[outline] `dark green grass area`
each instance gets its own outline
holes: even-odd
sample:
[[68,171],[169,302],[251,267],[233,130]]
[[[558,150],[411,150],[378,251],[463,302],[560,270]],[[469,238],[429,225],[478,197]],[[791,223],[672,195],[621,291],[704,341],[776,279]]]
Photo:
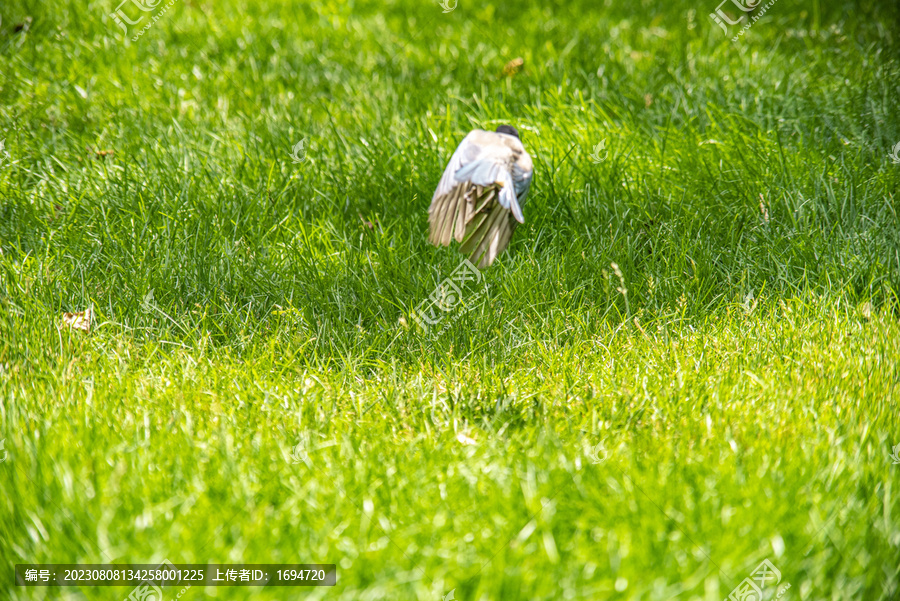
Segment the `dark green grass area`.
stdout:
[[[314,599],[459,599],[673,599],[721,601],[766,557],[782,572],[783,599],[900,599],[900,466],[889,457],[900,440],[900,166],[889,157],[900,140],[900,7],[894,2],[777,2],[735,43],[710,20],[717,1],[480,3],[463,0],[447,14],[437,2],[176,2],[136,41],[126,39],[110,17],[116,2],[12,2],[0,6],[0,409],[0,484],[0,573],[25,562],[337,563],[337,587],[285,591]],[[510,247],[439,325],[422,331],[413,311],[460,264],[460,254],[427,244],[427,207],[446,161],[467,131],[516,125],[535,163],[534,184]],[[123,588],[24,589],[1,577],[0,598],[125,598]],[[284,590],[194,588],[179,598],[283,598]],[[58,328],[64,311],[94,310],[90,334]],[[505,76],[504,65],[520,56],[523,69]],[[293,162],[291,149],[302,140],[302,162]]]

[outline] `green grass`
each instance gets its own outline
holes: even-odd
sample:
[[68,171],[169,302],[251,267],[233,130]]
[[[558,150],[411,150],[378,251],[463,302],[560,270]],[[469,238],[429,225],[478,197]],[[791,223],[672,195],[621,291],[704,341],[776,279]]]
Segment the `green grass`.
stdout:
[[[900,168],[887,155],[900,138],[900,8],[893,2],[778,2],[735,44],[707,17],[718,1],[479,3],[463,0],[448,14],[435,2],[176,2],[138,41],[126,41],[109,17],[117,2],[10,2],[0,7],[0,155],[0,432],[8,458],[0,464],[0,599],[123,599],[129,588],[27,589],[10,585],[15,563],[325,562],[338,564],[338,585],[319,589],[192,588],[182,598],[440,599],[453,589],[457,600],[607,599],[721,601],[767,557],[791,586],[782,600],[900,600],[900,469],[888,456],[900,439]],[[467,131],[504,122],[517,126],[536,164],[532,191],[510,248],[464,295],[470,306],[426,332],[410,314],[460,263],[460,254],[427,245],[427,207],[445,162]],[[62,313],[92,306],[98,319],[89,335],[58,328]],[[525,59],[522,72],[505,78],[502,67],[516,56]],[[307,160],[294,164],[288,154],[304,138]],[[598,164],[589,155],[603,139],[610,155]],[[309,453],[309,464],[291,460],[298,442]],[[606,460],[591,462],[598,444]]]

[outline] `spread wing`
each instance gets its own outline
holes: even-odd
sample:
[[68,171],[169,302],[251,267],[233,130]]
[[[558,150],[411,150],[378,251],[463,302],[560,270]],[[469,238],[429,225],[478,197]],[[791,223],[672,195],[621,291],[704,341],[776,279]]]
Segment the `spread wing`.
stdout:
[[449,161],[436,190],[429,209],[431,229],[430,241],[435,244],[447,246],[454,237],[459,242],[466,240],[462,252],[476,251],[473,257],[482,256],[482,261],[489,265],[506,246],[516,224],[524,222],[521,207],[528,194],[533,171],[531,159],[519,140],[512,136],[479,130],[475,130],[466,136]]

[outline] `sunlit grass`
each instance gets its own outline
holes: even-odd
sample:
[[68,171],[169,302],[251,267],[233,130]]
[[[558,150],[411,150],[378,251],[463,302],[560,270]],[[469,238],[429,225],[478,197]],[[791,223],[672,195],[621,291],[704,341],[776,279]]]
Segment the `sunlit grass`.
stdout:
[[[21,562],[327,562],[339,565],[336,588],[290,591],[317,599],[439,599],[453,589],[456,599],[723,599],[766,557],[780,569],[789,599],[894,599],[900,589],[899,467],[888,456],[900,439],[899,168],[886,155],[900,139],[900,75],[894,3],[778,3],[735,45],[706,17],[714,3],[466,5],[446,14],[434,3],[178,3],[135,43],[122,41],[105,3],[5,3],[0,9],[0,136],[9,155],[0,157],[0,431],[8,456],[0,465],[0,548],[6,573]],[[468,129],[516,125],[537,166],[532,192],[508,252],[483,274],[487,293],[444,331],[418,329],[410,313],[460,262],[458,253],[426,244],[427,206],[445,161]],[[278,592],[220,588],[188,591],[184,598],[281,598]],[[88,335],[57,327],[63,312],[91,307],[97,319]],[[73,598],[124,599],[124,588],[65,590]],[[14,600],[56,596],[52,590],[13,588]],[[306,160],[294,164],[290,149],[306,139]],[[525,67],[507,78],[503,66],[518,56]],[[589,156],[602,140],[609,152],[600,163]],[[309,465],[291,458],[297,444],[309,453]]]

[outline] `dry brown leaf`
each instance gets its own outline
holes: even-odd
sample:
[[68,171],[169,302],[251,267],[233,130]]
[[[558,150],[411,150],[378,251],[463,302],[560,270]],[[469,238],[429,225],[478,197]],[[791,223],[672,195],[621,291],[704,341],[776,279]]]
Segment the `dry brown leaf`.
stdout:
[[360,219],[364,226],[370,229],[374,229],[375,225],[373,222],[367,220],[363,217],[361,213],[358,212],[359,219]]
[[462,432],[459,432],[456,437],[457,441],[462,444],[468,446],[477,444],[476,440],[468,436]]
[[62,326],[71,328],[71,329],[89,332],[92,324],[93,318],[92,309],[88,309],[84,311],[72,313],[68,312],[63,314],[62,322]]
[[504,75],[509,76],[515,75],[522,67],[524,64],[524,58],[518,57],[508,62],[504,67],[503,71]]
[[759,194],[761,200],[759,206],[763,217],[765,222],[769,224],[769,213],[767,207],[765,203],[765,199],[762,193]]
[[95,156],[102,158],[109,156],[113,156],[115,152],[114,150],[95,150],[90,147],[86,147],[88,152],[93,152]]

